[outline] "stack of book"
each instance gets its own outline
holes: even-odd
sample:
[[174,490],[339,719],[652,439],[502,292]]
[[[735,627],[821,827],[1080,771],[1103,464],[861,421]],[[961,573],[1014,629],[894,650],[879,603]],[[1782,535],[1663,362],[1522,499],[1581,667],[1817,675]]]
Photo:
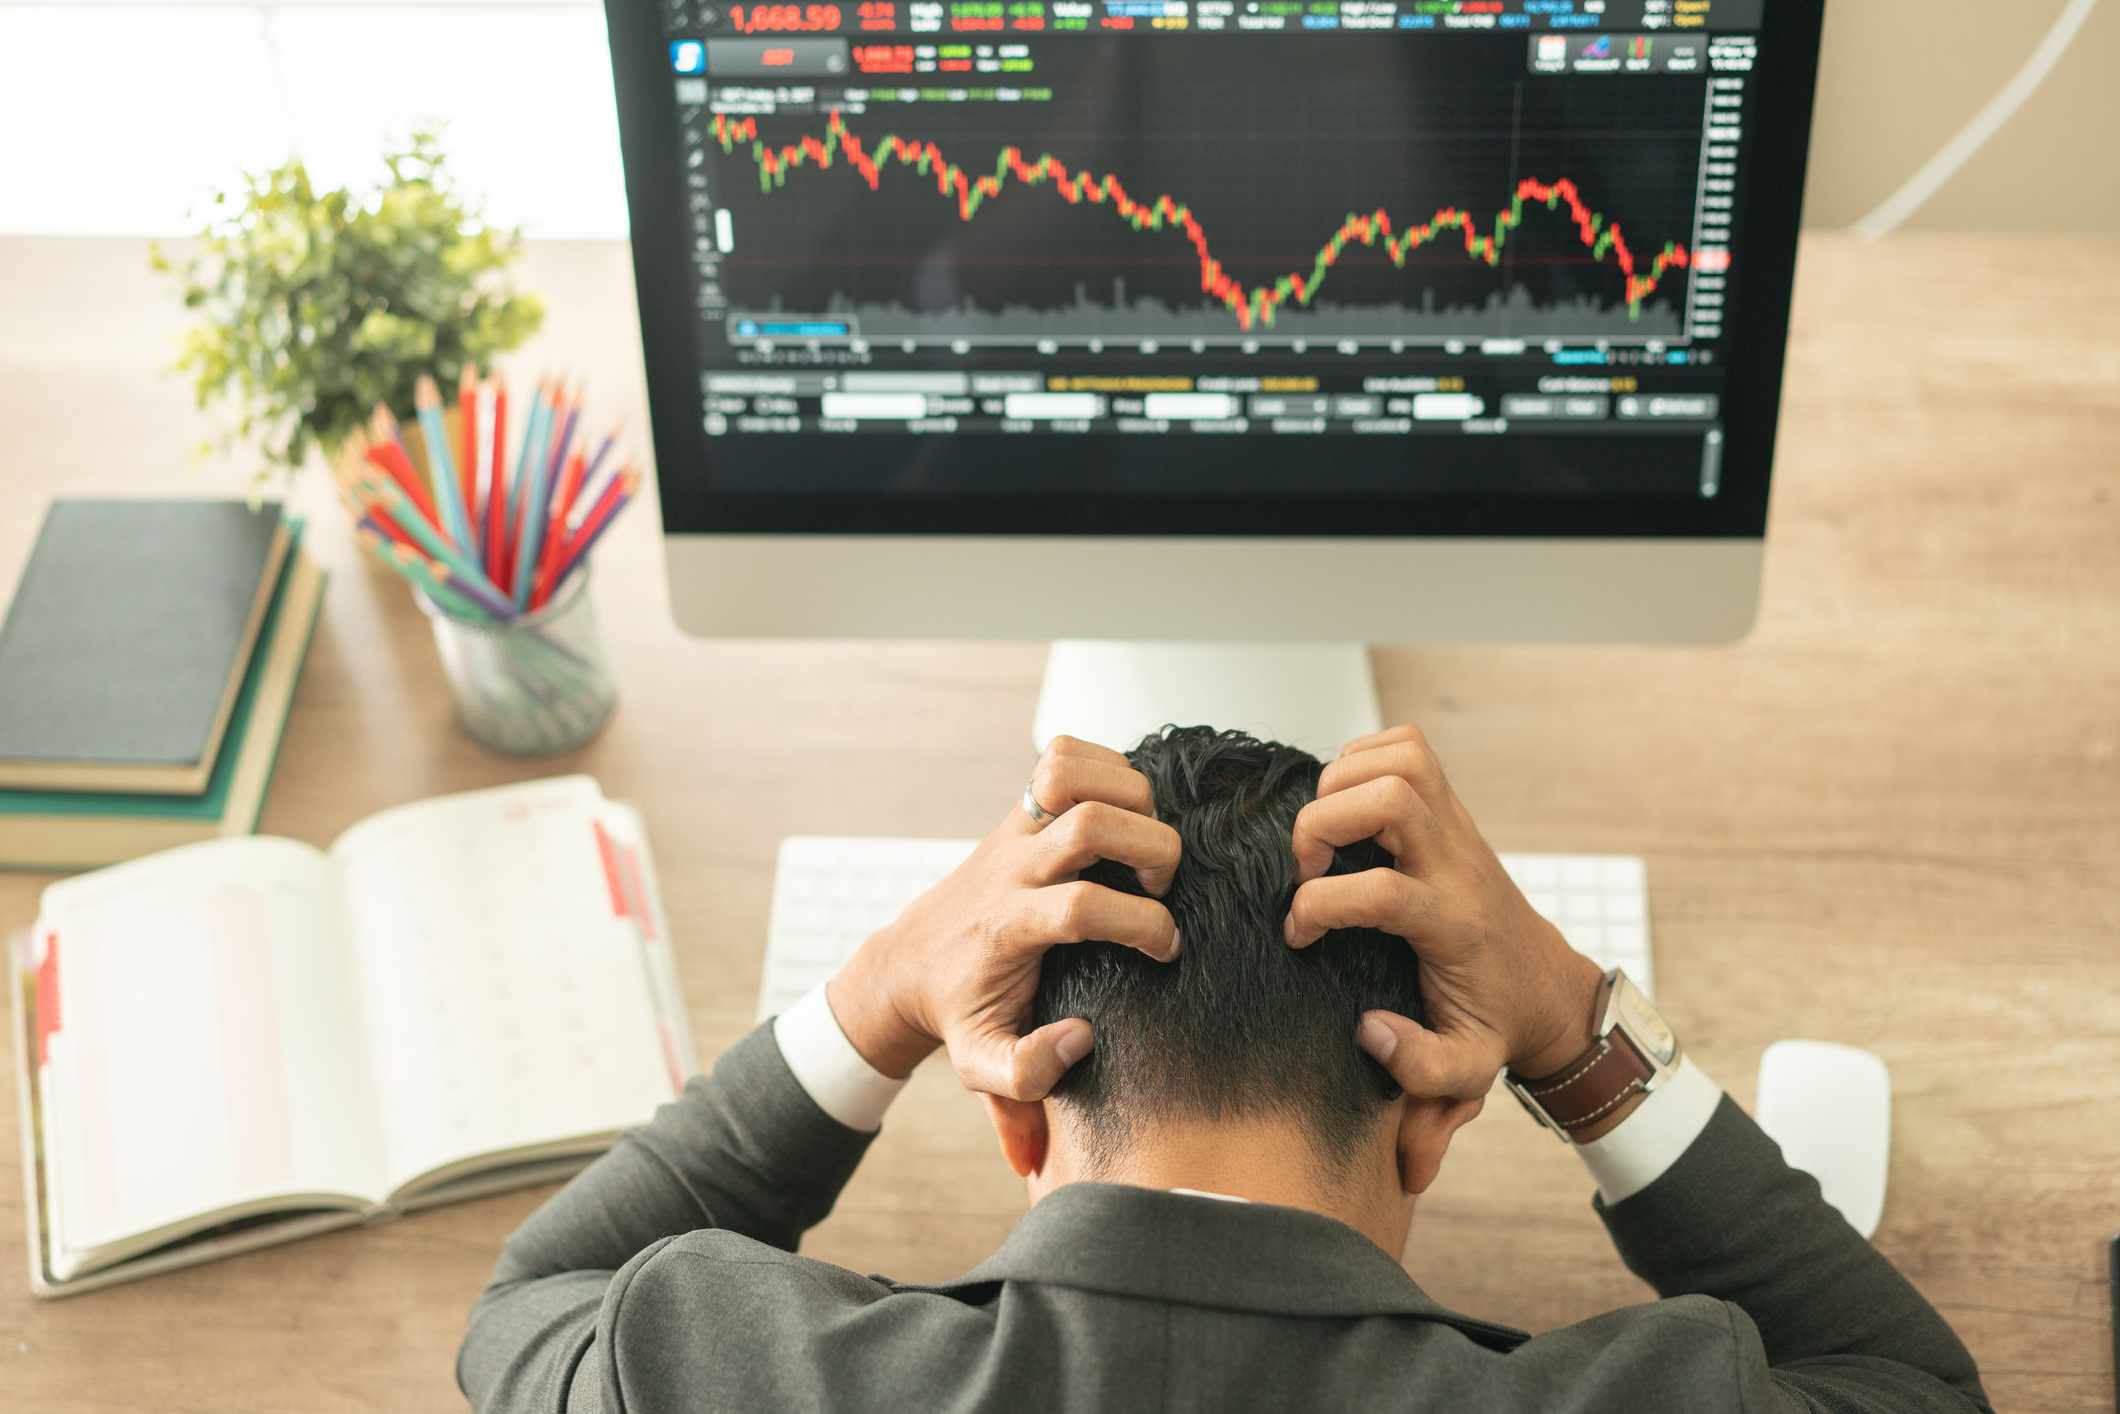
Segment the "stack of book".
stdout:
[[58,870],[105,864],[185,843],[252,832],[266,790],[322,594],[323,571],[300,550],[302,525],[274,503],[196,500],[78,499],[53,503],[0,630],[0,867]]

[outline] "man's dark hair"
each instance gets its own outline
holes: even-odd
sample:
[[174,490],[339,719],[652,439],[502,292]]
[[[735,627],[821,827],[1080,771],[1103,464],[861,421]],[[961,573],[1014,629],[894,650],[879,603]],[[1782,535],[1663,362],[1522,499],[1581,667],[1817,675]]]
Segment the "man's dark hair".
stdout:
[[[1378,1007],[1421,1019],[1416,957],[1406,941],[1369,929],[1336,930],[1303,951],[1285,945],[1282,925],[1297,883],[1291,832],[1297,814],[1315,795],[1323,764],[1299,749],[1232,731],[1172,727],[1143,739],[1128,758],[1150,781],[1157,815],[1180,834],[1183,854],[1166,902],[1183,939],[1179,960],[1165,965],[1126,947],[1098,942],[1052,948],[1044,956],[1034,1007],[1036,1025],[1082,1016],[1095,1027],[1095,1047],[1052,1092],[1083,1123],[1093,1165],[1108,1163],[1159,1121],[1273,1115],[1298,1122],[1327,1172],[1342,1173],[1397,1086],[1354,1043],[1362,1013]],[[1337,851],[1330,873],[1349,873],[1392,864],[1382,847],[1369,841]],[[1100,862],[1083,877],[1128,893],[1143,893],[1132,869]]]

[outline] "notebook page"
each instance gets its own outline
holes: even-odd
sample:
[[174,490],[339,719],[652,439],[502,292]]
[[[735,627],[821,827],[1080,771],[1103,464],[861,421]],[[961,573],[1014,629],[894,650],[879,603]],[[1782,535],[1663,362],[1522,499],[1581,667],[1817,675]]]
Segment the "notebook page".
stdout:
[[362,1029],[350,1007],[350,954],[337,936],[332,871],[320,852],[290,841],[259,838],[202,843],[53,885],[45,894],[37,945],[52,970],[59,1024],[46,1036],[46,1134],[52,1193],[62,1246],[76,1253],[276,1195],[337,1194],[375,1199],[384,1193],[382,1154]]
[[485,1155],[621,1130],[645,1121],[672,1093],[634,922],[616,908],[596,835],[606,806],[592,780],[574,776],[400,807],[350,830],[332,850],[355,946],[395,1186],[440,1166]]

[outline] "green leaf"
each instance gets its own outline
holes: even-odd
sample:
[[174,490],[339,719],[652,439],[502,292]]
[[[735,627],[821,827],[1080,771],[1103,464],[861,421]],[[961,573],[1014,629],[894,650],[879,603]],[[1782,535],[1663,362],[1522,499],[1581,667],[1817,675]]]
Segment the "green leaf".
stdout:
[[201,319],[187,331],[172,370],[188,374],[200,409],[225,401],[238,413],[233,438],[252,442],[269,466],[259,478],[291,476],[315,447],[332,448],[363,424],[377,400],[408,417],[417,378],[426,371],[452,379],[467,360],[482,367],[535,334],[544,317],[542,301],[512,288],[502,273],[521,256],[521,231],[485,224],[479,205],[456,189],[437,130],[422,126],[382,153],[383,181],[371,191],[317,190],[299,158],[266,172],[242,174],[235,185],[214,195],[215,218],[198,232],[194,253],[179,267],[152,247],[151,267],[174,278],[180,300]]

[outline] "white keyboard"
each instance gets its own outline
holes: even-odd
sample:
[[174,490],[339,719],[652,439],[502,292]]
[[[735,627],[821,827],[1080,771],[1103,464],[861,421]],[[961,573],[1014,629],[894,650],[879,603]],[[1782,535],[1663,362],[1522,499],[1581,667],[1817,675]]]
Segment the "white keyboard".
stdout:
[[[832,975],[867,936],[893,920],[911,900],[943,877],[970,853],[974,840],[797,836],[784,839],[778,856],[758,1014],[761,1020],[776,1014]],[[1633,856],[1503,855],[1501,861],[1535,908],[1558,927],[1571,945],[1606,968],[1622,966],[1645,992],[1654,993],[1645,872],[1642,860]]]

